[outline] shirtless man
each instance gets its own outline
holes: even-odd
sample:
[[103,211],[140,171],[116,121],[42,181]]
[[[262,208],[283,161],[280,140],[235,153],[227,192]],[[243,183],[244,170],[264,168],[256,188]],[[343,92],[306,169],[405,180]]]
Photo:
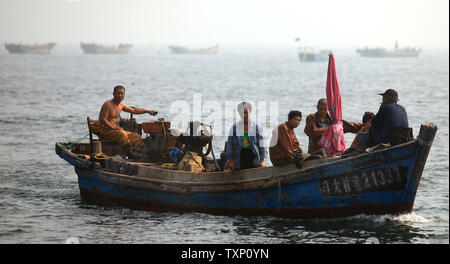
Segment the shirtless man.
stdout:
[[106,140],[116,142],[121,146],[123,151],[129,156],[134,156],[131,152],[133,146],[141,145],[142,139],[138,133],[126,131],[121,128],[118,123],[118,119],[122,110],[129,113],[138,114],[143,114],[147,113],[153,116],[157,114],[157,111],[129,107],[122,102],[125,96],[125,88],[122,86],[115,86],[113,94],[113,99],[106,101],[102,106],[99,115],[99,121],[91,125],[92,132],[98,136],[102,140]]

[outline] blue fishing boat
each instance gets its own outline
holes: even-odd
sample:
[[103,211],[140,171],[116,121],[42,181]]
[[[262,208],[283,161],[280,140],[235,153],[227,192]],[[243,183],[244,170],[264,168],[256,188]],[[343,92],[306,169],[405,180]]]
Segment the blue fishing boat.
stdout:
[[170,169],[155,163],[135,162],[115,156],[104,159],[89,157],[90,143],[81,143],[57,142],[55,146],[56,153],[75,168],[82,200],[106,206],[120,206],[157,212],[197,212],[220,215],[269,216],[288,218],[330,218],[343,217],[361,214],[398,214],[411,212],[427,157],[437,130],[434,124],[421,125],[419,135],[411,141],[387,148],[346,158],[318,159],[305,162],[300,169],[292,164],[281,167],[266,167],[235,171],[216,171],[195,173]]

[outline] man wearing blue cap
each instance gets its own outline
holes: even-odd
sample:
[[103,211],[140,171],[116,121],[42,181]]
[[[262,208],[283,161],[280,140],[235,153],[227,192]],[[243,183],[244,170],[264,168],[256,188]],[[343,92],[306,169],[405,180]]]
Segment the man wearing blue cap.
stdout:
[[380,107],[376,115],[372,118],[370,132],[373,135],[374,145],[381,143],[392,143],[392,137],[397,128],[401,127],[408,128],[408,121],[407,114],[403,106],[397,104],[398,98],[398,93],[393,89],[388,89],[383,93],[378,95],[382,95],[382,102]]

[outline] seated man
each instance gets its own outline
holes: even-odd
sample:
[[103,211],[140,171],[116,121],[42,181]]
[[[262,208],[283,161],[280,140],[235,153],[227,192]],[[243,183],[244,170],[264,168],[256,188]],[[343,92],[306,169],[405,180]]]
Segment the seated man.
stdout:
[[408,121],[407,114],[404,108],[397,104],[398,98],[398,93],[393,89],[388,89],[383,93],[378,95],[382,95],[382,102],[380,107],[377,113],[373,118],[371,122],[370,134],[373,139],[373,144],[376,145],[382,143],[391,143],[393,135],[397,128],[401,127],[408,128]]
[[274,166],[282,166],[294,162],[295,159],[295,155],[299,156],[303,152],[299,145],[294,129],[298,127],[300,123],[302,118],[302,113],[299,111],[293,110],[288,113],[288,121],[284,122],[274,129],[269,150],[270,156],[271,161]]
[[[317,106],[317,112],[313,114],[307,115],[306,123],[304,131],[307,136],[308,134],[309,140],[308,149],[308,153],[311,154],[315,152],[321,148],[319,142],[322,136],[326,131],[329,126],[331,126],[332,122],[331,118],[328,113],[327,98],[323,98],[318,101]],[[350,132],[355,134],[362,128],[363,124],[354,122],[348,122],[342,119],[343,127],[343,132],[346,133]]]
[[369,137],[369,132],[371,124],[371,121],[374,115],[374,113],[370,112],[365,112],[363,116],[363,126],[359,131],[355,137],[350,147],[351,148],[346,149],[344,153],[340,156],[343,158],[349,157],[351,156],[355,156],[365,152],[366,148],[370,146]]
[[242,121],[235,123],[230,130],[227,142],[225,148],[227,162],[232,170],[240,170],[249,168],[264,167],[264,159],[266,155],[266,149],[264,145],[264,136],[262,128],[255,122],[250,120],[251,106],[248,102],[243,102],[238,105],[238,111],[241,117]]
[[122,150],[129,158],[137,158],[132,152],[133,145],[136,146],[142,144],[142,138],[138,133],[125,131],[118,124],[118,119],[122,110],[134,114],[143,114],[148,113],[151,115],[156,115],[158,111],[129,107],[122,102],[125,96],[125,88],[122,86],[115,86],[113,94],[113,98],[105,102],[102,106],[99,115],[99,119],[96,123],[91,125],[92,132],[98,136],[100,140],[106,140],[115,142],[120,145]]
[[363,133],[369,132],[371,125],[371,121],[375,114],[371,112],[365,112],[362,119],[363,125],[356,135],[351,145],[351,147],[353,147],[359,142],[360,134]]

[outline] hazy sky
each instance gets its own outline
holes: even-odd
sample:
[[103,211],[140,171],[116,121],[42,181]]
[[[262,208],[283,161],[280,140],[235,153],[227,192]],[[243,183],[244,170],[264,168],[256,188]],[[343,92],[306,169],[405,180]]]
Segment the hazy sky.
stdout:
[[449,0],[209,0],[0,0],[0,41],[29,43],[53,41],[59,43],[100,42],[107,43],[162,44],[204,45],[257,46],[295,46],[295,37],[300,37],[303,45],[328,47],[339,46],[382,46],[386,48],[392,48],[396,39],[403,46],[449,48]]

